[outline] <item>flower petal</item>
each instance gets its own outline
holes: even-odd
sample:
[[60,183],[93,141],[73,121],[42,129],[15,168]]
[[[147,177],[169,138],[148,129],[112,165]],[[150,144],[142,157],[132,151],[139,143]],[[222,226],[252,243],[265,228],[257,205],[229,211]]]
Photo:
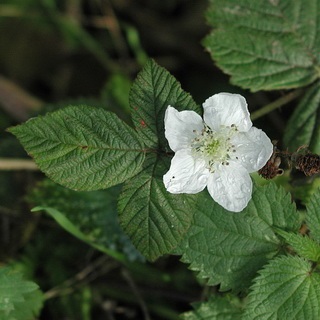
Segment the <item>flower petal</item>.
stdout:
[[249,173],[257,171],[263,167],[270,158],[272,154],[273,150],[273,145],[271,141],[267,135],[260,129],[253,127],[252,126],[248,132],[240,132],[236,135],[232,137],[231,142],[234,146],[235,152],[231,154],[231,159],[237,162],[240,162],[242,166],[246,168]]
[[205,166],[205,161],[198,159],[194,158],[191,154],[191,150],[185,149],[176,152],[171,162],[170,170],[163,176],[163,181],[166,188],[170,193],[187,193],[192,194],[197,193],[203,190],[206,186],[209,173]]
[[227,126],[236,125],[239,131],[244,132],[248,131],[252,125],[246,101],[244,97],[238,94],[224,93],[220,93],[212,96],[205,101],[203,105],[204,111],[204,119],[205,123],[209,125],[212,130],[218,131],[221,125]]
[[246,207],[248,203],[251,198],[252,192],[252,181],[249,174],[246,169],[236,163],[230,162],[228,166],[220,165],[217,171],[209,177],[208,182],[207,188],[209,193],[214,200],[227,210],[235,212],[240,212]]
[[169,105],[166,111],[164,120],[165,126],[165,136],[169,143],[170,148],[175,152],[182,149],[190,147],[191,141],[195,136],[193,129],[200,132],[204,127],[202,117],[193,111],[182,111],[180,112],[174,108]]

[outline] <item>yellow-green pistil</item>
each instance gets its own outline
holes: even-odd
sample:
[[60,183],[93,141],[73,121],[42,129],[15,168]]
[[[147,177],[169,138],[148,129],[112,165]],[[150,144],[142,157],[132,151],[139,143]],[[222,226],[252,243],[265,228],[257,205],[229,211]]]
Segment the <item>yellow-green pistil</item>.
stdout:
[[205,125],[201,132],[194,130],[195,135],[196,135],[191,144],[192,150],[194,155],[200,157],[206,161],[207,167],[210,172],[214,172],[217,164],[229,165],[230,154],[236,152],[235,147],[231,142],[231,138],[237,131],[236,125],[226,126],[220,126],[219,131],[214,131],[210,129],[207,125]]

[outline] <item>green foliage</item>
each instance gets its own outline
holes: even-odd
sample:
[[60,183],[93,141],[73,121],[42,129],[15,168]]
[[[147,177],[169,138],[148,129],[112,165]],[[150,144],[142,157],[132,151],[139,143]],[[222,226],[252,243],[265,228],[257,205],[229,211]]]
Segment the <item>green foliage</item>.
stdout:
[[0,318],[8,320],[30,320],[37,316],[42,306],[42,299],[43,301],[42,293],[38,289],[38,285],[32,282],[28,281],[22,279],[22,274],[14,272],[9,268],[3,266],[0,270]]
[[320,260],[320,246],[309,237],[307,236],[303,236],[299,234],[290,233],[282,230],[280,229],[276,229],[276,232],[285,239],[287,244],[292,247],[293,250],[300,256],[304,258],[312,261],[317,262]]
[[212,296],[208,302],[201,303],[197,303],[193,304],[194,311],[190,311],[183,314],[181,317],[182,320],[240,320],[241,318],[242,311],[239,299],[237,298],[232,298],[227,296],[223,297],[219,296]]
[[119,208],[120,222],[123,229],[131,238],[134,244],[142,254],[150,260],[154,260],[160,256],[170,252],[179,244],[192,221],[194,210],[194,202],[195,196],[189,195],[176,195],[168,193],[165,188],[162,179],[163,174],[168,170],[169,166],[168,159],[159,158],[155,155],[149,155],[146,159],[144,170],[124,185],[124,188],[119,200]]
[[220,284],[221,291],[232,289],[236,291],[245,290],[251,282],[259,269],[280,251],[280,242],[273,230],[274,226],[285,228],[292,231],[297,231],[299,227],[299,216],[290,200],[289,194],[285,194],[284,190],[272,183],[262,187],[255,187],[252,198],[247,208],[239,214],[231,214],[213,201],[206,193],[202,193],[198,200],[193,223],[180,246],[178,253],[182,255],[182,261],[189,263],[192,270],[198,271],[201,278],[208,278],[208,285],[215,285]]
[[301,257],[279,257],[273,260],[262,270],[251,288],[252,290],[248,297],[249,300],[245,310],[245,314],[242,320],[269,319],[280,319],[287,320],[298,319],[300,320],[319,319],[320,315],[320,274],[313,272],[311,264]]
[[295,151],[301,146],[306,145],[313,152],[320,153],[320,129],[318,125],[320,117],[320,112],[319,108],[320,104],[320,82],[316,82],[312,87],[310,87],[298,105],[293,114],[288,122],[284,137],[284,141],[286,145],[290,150]]
[[167,149],[167,141],[164,135],[164,114],[169,104],[179,110],[192,110],[200,112],[199,108],[188,93],[182,90],[180,84],[168,71],[156,64],[153,60],[149,60],[145,67],[138,75],[134,82],[130,92],[129,101],[131,109],[133,122],[139,135],[146,145],[151,148],[158,148]]
[[311,237],[319,243],[320,243],[320,193],[320,189],[319,189],[314,193],[309,202],[307,208],[306,222],[308,227],[309,228]]
[[211,4],[207,13],[207,21],[214,29],[209,36],[205,39],[204,44],[219,67],[225,72],[231,75],[231,81],[235,84],[253,91],[295,88],[309,84],[319,77],[320,73],[319,57],[320,43],[318,27],[320,18],[319,0],[298,1],[282,0],[263,1],[237,0],[211,0]]
[[45,173],[54,181],[75,190],[94,190],[106,188],[121,183],[139,172],[145,156],[143,145],[135,132],[115,115],[102,109],[83,106],[73,106],[51,113],[43,117],[34,118],[23,124],[9,129],[9,131],[16,135],[28,153],[32,156],[39,167]]
[[178,245],[191,223],[194,210],[192,204],[194,200],[193,196],[169,194],[165,189],[162,179],[163,175],[169,168],[169,157],[163,152],[168,148],[164,133],[164,113],[169,104],[179,109],[200,110],[192,99],[190,95],[183,91],[176,79],[163,68],[158,65],[151,59],[139,74],[132,87],[130,94],[130,103],[133,121],[138,133],[149,148],[158,148],[158,153],[148,155],[143,166],[143,171],[126,183],[119,200],[119,211],[121,225],[140,252],[150,260],[154,260],[160,256],[170,252]]
[[143,259],[141,256],[133,246],[126,235],[124,234],[119,225],[116,208],[116,200],[119,194],[119,188],[114,187],[103,191],[81,192],[76,192],[53,183],[48,180],[44,180],[28,197],[30,203],[37,203],[38,207],[34,208],[33,211],[44,210],[58,222],[60,226],[78,238],[99,250],[119,259],[125,259],[117,252],[124,252],[129,260]]

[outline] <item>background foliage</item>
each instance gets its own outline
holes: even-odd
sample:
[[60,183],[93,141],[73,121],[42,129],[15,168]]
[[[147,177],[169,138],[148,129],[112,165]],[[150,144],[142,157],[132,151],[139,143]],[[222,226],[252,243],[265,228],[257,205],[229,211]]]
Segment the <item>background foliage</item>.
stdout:
[[[287,319],[318,319],[320,289],[318,264],[320,259],[319,181],[316,176],[308,178],[295,170],[295,158],[309,153],[301,147],[308,145],[311,152],[319,153],[318,115],[319,97],[319,0],[299,1],[279,0],[254,2],[247,0],[173,1],[23,0],[7,1],[0,5],[0,54],[0,98],[1,114],[0,169],[1,223],[0,314],[10,319],[177,319],[182,312],[181,319],[259,319],[265,317]],[[231,214],[212,201],[205,192],[195,195],[173,195],[166,193],[161,177],[169,168],[171,152],[164,136],[163,116],[169,103],[180,110],[188,109],[201,113],[199,106],[208,96],[221,91],[242,93],[248,101],[255,125],[265,130],[271,138],[279,140],[278,147],[289,150],[284,153],[286,174],[269,183],[256,176],[252,201],[241,214]],[[3,129],[9,128],[45,174],[54,181],[49,180],[30,163],[24,150],[14,137]],[[194,311],[185,312],[193,301]],[[21,125],[16,125],[38,115]]]

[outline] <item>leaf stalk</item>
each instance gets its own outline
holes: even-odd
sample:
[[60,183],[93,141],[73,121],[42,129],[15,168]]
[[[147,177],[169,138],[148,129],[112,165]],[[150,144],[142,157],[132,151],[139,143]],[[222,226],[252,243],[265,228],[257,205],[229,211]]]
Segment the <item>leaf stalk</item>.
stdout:
[[286,95],[281,97],[273,102],[269,104],[268,104],[252,113],[251,114],[251,120],[253,121],[277,109],[290,102],[298,97],[303,93],[303,89],[299,89],[292,91]]

